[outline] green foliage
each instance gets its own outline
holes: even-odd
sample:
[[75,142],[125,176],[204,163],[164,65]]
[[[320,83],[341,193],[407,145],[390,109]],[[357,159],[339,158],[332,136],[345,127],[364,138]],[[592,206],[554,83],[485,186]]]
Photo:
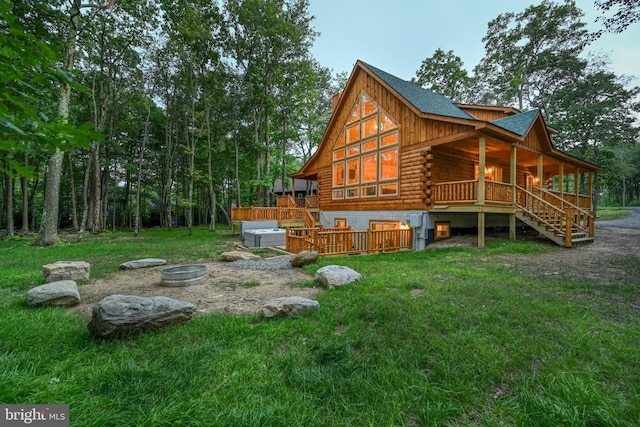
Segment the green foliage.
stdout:
[[[0,2],[0,85],[0,171],[22,175],[29,174],[30,170],[16,154],[26,150],[29,144],[35,143],[42,149],[52,152],[57,148],[63,149],[75,145],[86,146],[89,133],[87,128],[72,126],[55,118],[55,101],[51,96],[59,84],[74,84],[72,75],[57,67],[58,53],[31,33],[26,33],[20,22],[11,13],[11,4],[7,2]],[[5,171],[4,164],[9,167]]]
[[463,63],[460,57],[456,56],[451,50],[445,53],[442,49],[438,48],[435,52],[432,57],[425,59],[416,73],[416,83],[435,92],[458,102],[468,102],[472,97],[472,79],[468,75],[467,71],[463,67]]
[[[603,12],[603,16],[597,19],[603,22],[607,31],[618,33],[622,32],[630,25],[636,22],[640,21],[640,3],[636,0],[595,0],[595,6]],[[613,9],[616,11],[612,17],[605,17],[604,14],[608,12]]]
[[40,265],[49,260],[81,257],[92,263],[92,278],[103,278],[118,268],[120,261],[132,256],[164,256],[171,262],[207,260],[232,238],[197,230],[189,237],[185,230],[145,232],[139,240],[118,234],[88,238],[84,243],[39,249],[14,241],[0,242],[0,251],[9,251],[16,256],[0,256],[3,273],[0,283],[0,372],[0,401],[7,403],[70,403],[72,423],[80,425],[301,425],[636,425],[640,412],[638,363],[640,318],[635,308],[639,292],[632,286],[612,286],[605,290],[597,283],[563,277],[524,274],[505,264],[500,255],[515,253],[523,257],[542,251],[558,250],[537,243],[497,241],[489,243],[486,250],[458,249],[343,257],[322,257],[316,265],[305,267],[310,273],[327,264],[348,265],[364,274],[361,284],[322,292],[318,297],[321,309],[301,318],[265,319],[259,316],[215,313],[197,316],[188,323],[128,340],[104,341],[93,339],[86,328],[86,320],[59,308],[31,309],[24,304],[24,291],[42,280]]

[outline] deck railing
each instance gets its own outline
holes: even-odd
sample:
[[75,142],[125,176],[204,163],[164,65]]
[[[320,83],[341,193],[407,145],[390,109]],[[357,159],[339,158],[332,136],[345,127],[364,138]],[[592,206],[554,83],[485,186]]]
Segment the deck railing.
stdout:
[[504,204],[513,204],[513,186],[508,183],[499,182],[495,181],[485,181],[485,202],[489,203]]
[[[575,205],[566,199],[566,197],[560,197],[559,193],[552,192],[545,190],[540,190],[540,194],[543,199],[548,202],[559,207],[562,211],[571,211],[573,218],[573,225],[577,228],[589,234],[589,236],[593,236],[593,223],[595,219],[593,214],[586,209]],[[572,197],[575,201],[575,195],[568,195]],[[565,193],[563,196],[567,196]]]
[[248,221],[265,221],[270,220],[277,221],[280,223],[305,223],[307,209],[294,207],[255,207],[245,208],[241,207],[239,208],[232,208],[232,213],[231,218],[233,222]]
[[288,228],[286,234],[286,250],[293,253],[297,253],[303,250],[315,250],[321,255],[354,254],[398,251],[405,249],[412,249],[413,236],[411,229],[382,230],[354,230],[348,227],[327,229],[321,228]]
[[433,199],[435,204],[467,204],[477,202],[477,180],[468,180],[466,181],[462,181],[439,183],[434,184],[433,189]]

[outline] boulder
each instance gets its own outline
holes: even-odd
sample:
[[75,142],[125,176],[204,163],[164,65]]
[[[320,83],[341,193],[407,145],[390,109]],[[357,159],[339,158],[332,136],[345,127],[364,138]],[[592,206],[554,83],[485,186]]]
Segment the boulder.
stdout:
[[26,297],[27,303],[31,306],[41,306],[46,305],[59,306],[63,306],[67,307],[79,304],[81,300],[78,290],[76,282],[72,280],[64,280],[53,282],[38,286],[29,290]]
[[314,263],[318,259],[319,253],[316,251],[309,251],[303,250],[297,254],[292,257],[290,261],[291,265],[295,267],[299,267],[310,264]]
[[330,289],[336,287],[350,285],[348,284],[359,282],[362,278],[361,274],[345,266],[331,265],[320,268],[315,274],[315,278],[323,287]]
[[90,332],[95,336],[103,338],[114,338],[130,336],[144,331],[157,330],[170,325],[182,323],[188,321],[195,311],[195,306],[190,303],[162,296],[158,296],[147,298],[128,295],[111,295],[101,300],[93,307],[91,319],[87,326]]
[[230,251],[221,254],[220,259],[224,261],[250,260],[261,260],[261,257],[257,255],[250,252],[238,251]]
[[297,316],[301,315],[311,310],[315,310],[319,309],[319,304],[317,301],[297,296],[293,296],[289,297],[283,297],[272,300],[264,304],[262,308],[263,314],[266,318],[275,317]]
[[146,268],[156,266],[165,265],[167,261],[163,259],[151,258],[146,258],[144,259],[134,260],[126,262],[120,265],[120,269],[135,269]]
[[64,280],[88,280],[90,277],[90,264],[83,261],[59,261],[52,264],[43,265],[43,272],[46,283]]

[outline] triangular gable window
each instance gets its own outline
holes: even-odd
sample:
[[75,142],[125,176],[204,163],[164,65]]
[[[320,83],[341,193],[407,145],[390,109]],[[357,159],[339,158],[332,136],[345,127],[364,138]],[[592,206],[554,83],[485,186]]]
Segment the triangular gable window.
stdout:
[[333,199],[393,196],[398,194],[398,147],[400,139],[398,124],[369,97],[363,93],[358,98],[354,104],[346,121],[333,147],[333,189],[332,194]]

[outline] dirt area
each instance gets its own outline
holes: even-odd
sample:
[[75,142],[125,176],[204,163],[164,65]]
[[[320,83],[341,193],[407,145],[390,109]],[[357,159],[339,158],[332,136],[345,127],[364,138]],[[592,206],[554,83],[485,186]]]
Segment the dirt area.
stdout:
[[289,296],[299,296],[312,299],[320,292],[319,288],[300,285],[314,278],[299,269],[286,269],[275,271],[269,271],[235,268],[224,262],[205,263],[207,270],[207,278],[203,283],[181,287],[162,286],[160,270],[174,266],[168,265],[132,270],[121,270],[104,279],[98,279],[89,284],[78,286],[83,303],[73,309],[89,319],[93,305],[108,295],[118,294],[148,297],[153,296],[164,296],[193,303],[198,312],[205,313],[215,311],[233,313],[260,313],[263,304],[275,298]]
[[[621,228],[604,226],[596,226],[596,231],[594,243],[568,249],[560,247],[539,237],[540,244],[549,245],[550,251],[544,253],[520,254],[505,254],[487,257],[482,260],[501,263],[517,272],[534,275],[555,276],[563,275],[575,279],[589,279],[600,285],[606,286],[617,285],[640,285],[640,229]],[[460,236],[428,246],[431,250],[443,247],[475,247],[478,239],[474,236]],[[505,235],[487,236],[487,241],[498,238],[505,238]]]

